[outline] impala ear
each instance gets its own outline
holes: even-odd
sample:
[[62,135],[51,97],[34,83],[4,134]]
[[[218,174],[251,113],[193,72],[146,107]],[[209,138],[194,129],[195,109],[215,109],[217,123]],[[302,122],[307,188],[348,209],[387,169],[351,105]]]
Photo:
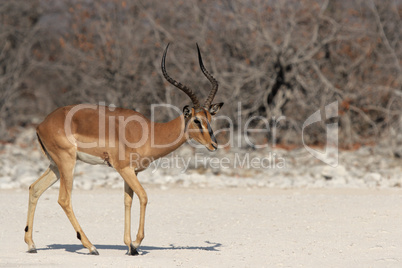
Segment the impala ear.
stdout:
[[212,104],[209,109],[210,114],[213,116],[218,113],[221,108],[222,107],[224,103],[222,102],[223,103]]
[[193,109],[188,106],[190,105],[185,105],[187,106],[184,106],[183,110],[184,118],[190,118],[192,115],[192,111]]

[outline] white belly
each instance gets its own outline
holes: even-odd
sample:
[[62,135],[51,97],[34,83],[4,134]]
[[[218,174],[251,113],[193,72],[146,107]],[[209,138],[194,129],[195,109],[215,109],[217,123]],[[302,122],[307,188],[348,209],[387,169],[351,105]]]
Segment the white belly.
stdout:
[[107,164],[105,160],[100,157],[95,156],[82,152],[77,152],[77,159],[89,164],[96,165],[105,165]]

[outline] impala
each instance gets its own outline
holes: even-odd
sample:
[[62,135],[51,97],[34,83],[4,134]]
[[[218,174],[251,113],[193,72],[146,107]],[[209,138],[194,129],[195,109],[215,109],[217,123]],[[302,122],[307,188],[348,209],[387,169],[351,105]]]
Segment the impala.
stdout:
[[[132,110],[119,108],[110,109],[103,106],[84,104],[61,107],[52,112],[37,128],[37,136],[42,150],[51,163],[45,173],[29,187],[29,200],[27,222],[25,229],[25,241],[28,245],[28,253],[37,253],[35,245],[32,238],[34,213],[38,200],[44,191],[60,179],[60,185],[58,202],[66,214],[83,246],[87,248],[91,254],[98,255],[98,251],[89,240],[80,226],[74,214],[71,199],[74,168],[77,160],[92,164],[102,164],[111,166],[119,173],[124,180],[124,203],[125,209],[124,242],[128,247],[128,255],[139,255],[137,250],[144,238],[144,230],[145,212],[147,204],[147,194],[137,178],[137,174],[148,166],[152,161],[164,156],[175,150],[189,139],[193,139],[206,147],[210,151],[216,150],[218,145],[210,125],[211,119],[220,109],[224,103],[211,104],[217,92],[218,84],[214,78],[204,67],[198,45],[197,46],[199,64],[203,73],[213,86],[205,102],[202,106],[195,94],[190,88],[173,79],[167,74],[165,63],[168,45],[163,54],[161,65],[163,75],[165,79],[188,95],[192,102],[192,107],[186,105],[183,109],[183,114],[167,123],[160,123],[152,122],[141,114]],[[135,242],[131,238],[131,211],[133,192],[139,197],[140,209],[139,226]],[[134,164],[130,162],[130,154],[136,154],[137,160]],[[135,163],[146,163],[140,166]]]

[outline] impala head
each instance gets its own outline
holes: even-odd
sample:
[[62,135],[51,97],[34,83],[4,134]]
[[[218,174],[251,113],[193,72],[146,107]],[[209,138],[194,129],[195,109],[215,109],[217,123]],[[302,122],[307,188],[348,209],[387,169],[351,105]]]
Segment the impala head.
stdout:
[[187,123],[186,128],[186,134],[191,138],[203,145],[210,151],[215,151],[218,147],[218,145],[212,129],[210,125],[212,118],[220,109],[224,103],[211,104],[215,96],[218,89],[218,83],[215,79],[206,69],[203,64],[200,50],[197,43],[198,58],[201,70],[206,77],[211,83],[212,87],[206,100],[202,107],[201,106],[199,101],[194,92],[188,87],[173,79],[167,74],[165,66],[165,59],[169,45],[168,44],[164,52],[161,65],[163,74],[166,80],[176,87],[178,88],[188,95],[192,102],[192,106],[186,105],[183,109],[184,117]]

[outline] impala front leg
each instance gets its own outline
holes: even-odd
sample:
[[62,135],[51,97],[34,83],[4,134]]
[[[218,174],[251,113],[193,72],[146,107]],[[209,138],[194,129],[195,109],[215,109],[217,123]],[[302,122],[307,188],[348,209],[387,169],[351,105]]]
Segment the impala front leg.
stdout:
[[125,181],[124,186],[124,192],[125,190],[124,197],[125,212],[124,239],[124,243],[128,246],[128,250],[127,255],[138,255],[138,252],[134,246],[132,242],[131,235],[131,209],[132,205],[133,191],[127,183]]
[[[139,182],[135,172],[130,168],[125,168],[119,171],[125,182],[125,195],[124,199],[125,209],[125,220],[124,241],[128,248],[128,255],[138,255],[137,249],[140,245],[144,237],[145,216],[145,212],[147,203],[147,195],[145,191]],[[133,190],[138,197],[140,202],[140,216],[139,227],[136,239],[133,243],[131,237],[131,208],[132,204]]]

